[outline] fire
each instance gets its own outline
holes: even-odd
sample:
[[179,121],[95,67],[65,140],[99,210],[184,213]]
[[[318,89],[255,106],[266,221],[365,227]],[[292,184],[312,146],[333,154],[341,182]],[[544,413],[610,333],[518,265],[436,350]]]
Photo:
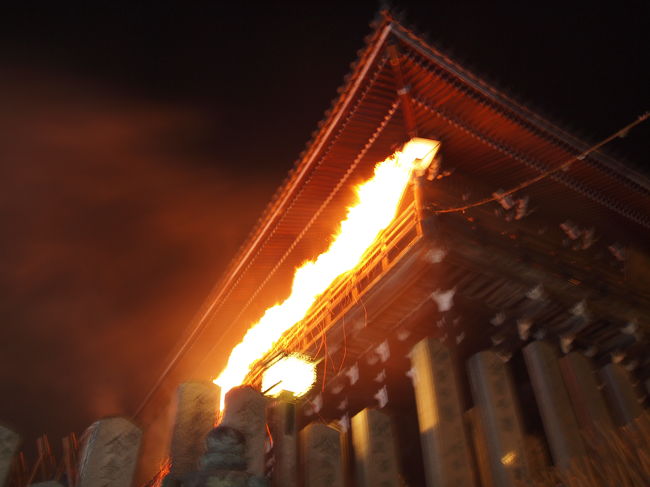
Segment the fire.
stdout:
[[262,390],[265,395],[276,397],[283,391],[291,392],[295,398],[302,396],[308,392],[316,381],[316,369],[315,364],[306,357],[296,354],[291,354],[281,358],[267,368],[264,372],[262,378]]
[[308,261],[295,271],[290,295],[286,300],[267,309],[261,319],[248,330],[243,339],[232,351],[226,367],[214,381],[222,390],[222,397],[232,388],[242,384],[254,363],[273,349],[274,345],[284,333],[302,320],[316,300],[339,276],[354,269],[362,260],[362,256],[372,245],[383,230],[387,228],[396,215],[399,204],[414,172],[422,172],[429,166],[439,147],[439,142],[427,139],[413,138],[399,151],[376,165],[373,176],[356,188],[357,202],[348,209],[346,218],[342,222],[328,249],[313,260]]

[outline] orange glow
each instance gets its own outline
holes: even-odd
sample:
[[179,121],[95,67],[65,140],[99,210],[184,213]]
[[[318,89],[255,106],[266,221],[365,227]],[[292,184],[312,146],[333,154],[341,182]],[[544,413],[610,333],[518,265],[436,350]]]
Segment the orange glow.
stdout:
[[420,138],[413,138],[399,151],[376,165],[372,177],[356,187],[357,202],[349,208],[345,219],[341,223],[328,249],[313,260],[308,261],[295,271],[290,295],[286,300],[267,309],[261,319],[248,330],[243,339],[232,351],[226,367],[214,381],[222,390],[222,399],[228,390],[242,384],[254,363],[273,349],[274,345],[284,333],[300,322],[317,299],[338,277],[354,269],[361,263],[364,254],[376,240],[381,232],[388,227],[396,215],[399,204],[414,172],[419,173],[427,169],[439,147],[439,142]]
[[316,380],[316,364],[311,361],[306,357],[298,354],[291,354],[281,358],[267,368],[264,372],[262,378],[262,390],[266,396],[278,397],[284,390],[290,393],[295,397],[300,397],[306,394],[311,388]]

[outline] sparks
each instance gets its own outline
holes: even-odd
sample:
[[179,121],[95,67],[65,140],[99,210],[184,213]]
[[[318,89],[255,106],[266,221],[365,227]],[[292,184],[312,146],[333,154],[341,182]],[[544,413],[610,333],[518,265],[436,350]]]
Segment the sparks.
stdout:
[[356,268],[365,253],[377,239],[381,232],[388,227],[395,217],[401,200],[413,173],[426,170],[439,148],[439,142],[427,139],[413,138],[399,151],[376,165],[372,177],[356,187],[357,202],[348,209],[346,218],[342,222],[328,249],[313,260],[308,261],[295,271],[290,295],[286,300],[267,309],[261,319],[249,329],[240,343],[233,348],[226,367],[214,381],[222,390],[222,397],[232,388],[242,384],[254,363],[273,349],[274,345],[284,333],[300,322],[317,299],[338,277]]

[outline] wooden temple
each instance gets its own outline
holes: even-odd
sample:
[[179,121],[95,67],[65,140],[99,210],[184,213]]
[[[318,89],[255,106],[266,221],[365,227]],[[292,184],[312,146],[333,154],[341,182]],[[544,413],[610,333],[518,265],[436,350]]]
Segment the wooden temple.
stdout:
[[[441,141],[437,172],[414,180],[396,218],[355,271],[336,281],[311,309],[298,331],[285,334],[282,347],[260,361],[248,380],[257,387],[263,368],[284,353],[301,352],[318,362],[318,380],[311,392],[291,405],[297,441],[309,443],[311,436],[328,434],[313,428],[336,424],[343,441],[340,482],[331,476],[330,485],[446,485],[469,486],[552,485],[552,475],[564,475],[565,485],[599,485],[596,478],[580,484],[580,461],[596,462],[604,453],[587,440],[634,426],[648,434],[646,413],[650,362],[647,334],[650,330],[650,180],[599,151],[583,155],[589,146],[476,77],[385,13],[377,23],[339,93],[306,148],[207,301],[184,347],[182,359],[175,363],[139,415],[143,422],[150,420],[177,383],[191,376],[209,380],[224,366],[228,351],[266,308],[287,297],[294,269],[323,251],[354,197],[353,187],[370,176],[374,166],[414,136]],[[396,476],[380,480],[372,457],[387,448],[371,449],[374,422],[387,419],[394,460],[386,469]],[[304,472],[299,476],[304,485],[321,485]],[[285,479],[272,485],[295,485]],[[274,464],[281,471],[280,454]]]
[[[385,13],[379,18],[338,94],[295,166],[273,198],[188,331],[181,350],[134,418],[145,431],[137,482],[152,478],[171,449],[171,482],[206,486],[205,478],[180,479],[200,461],[208,467],[222,440],[236,442],[240,431],[249,447],[246,471],[276,486],[520,486],[650,485],[650,425],[647,413],[650,378],[650,211],[650,180],[600,151],[584,154],[590,147],[481,80]],[[287,353],[300,352],[317,362],[317,382],[306,396],[293,400],[275,400],[265,405],[258,390],[236,390],[227,400],[223,437],[211,433],[206,454],[201,448],[212,423],[211,414],[178,420],[172,431],[170,407],[179,382],[202,381],[178,391],[178,408],[215,403],[217,397],[208,382],[224,367],[229,351],[268,307],[287,297],[295,268],[323,251],[354,197],[353,187],[369,177],[375,165],[415,136],[441,141],[435,172],[414,180],[395,219],[354,271],[337,280],[313,306],[297,331],[286,333],[279,348],[259,362],[248,379],[255,389],[265,366]],[[232,412],[235,404],[246,404],[246,420]]]

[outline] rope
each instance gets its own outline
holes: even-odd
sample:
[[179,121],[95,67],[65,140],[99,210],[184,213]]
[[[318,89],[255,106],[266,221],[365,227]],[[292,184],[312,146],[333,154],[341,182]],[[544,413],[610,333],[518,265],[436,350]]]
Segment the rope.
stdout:
[[508,190],[461,207],[442,209],[432,209],[433,213],[439,214],[446,213],[460,212],[496,201],[523,189],[559,171],[566,171],[576,161],[585,159],[588,155],[602,147],[618,137],[625,137],[629,132],[633,128],[650,118],[650,112],[645,112],[634,121],[619,130],[578,155],[570,158],[559,166],[545,171],[535,177],[525,181],[518,185]]

